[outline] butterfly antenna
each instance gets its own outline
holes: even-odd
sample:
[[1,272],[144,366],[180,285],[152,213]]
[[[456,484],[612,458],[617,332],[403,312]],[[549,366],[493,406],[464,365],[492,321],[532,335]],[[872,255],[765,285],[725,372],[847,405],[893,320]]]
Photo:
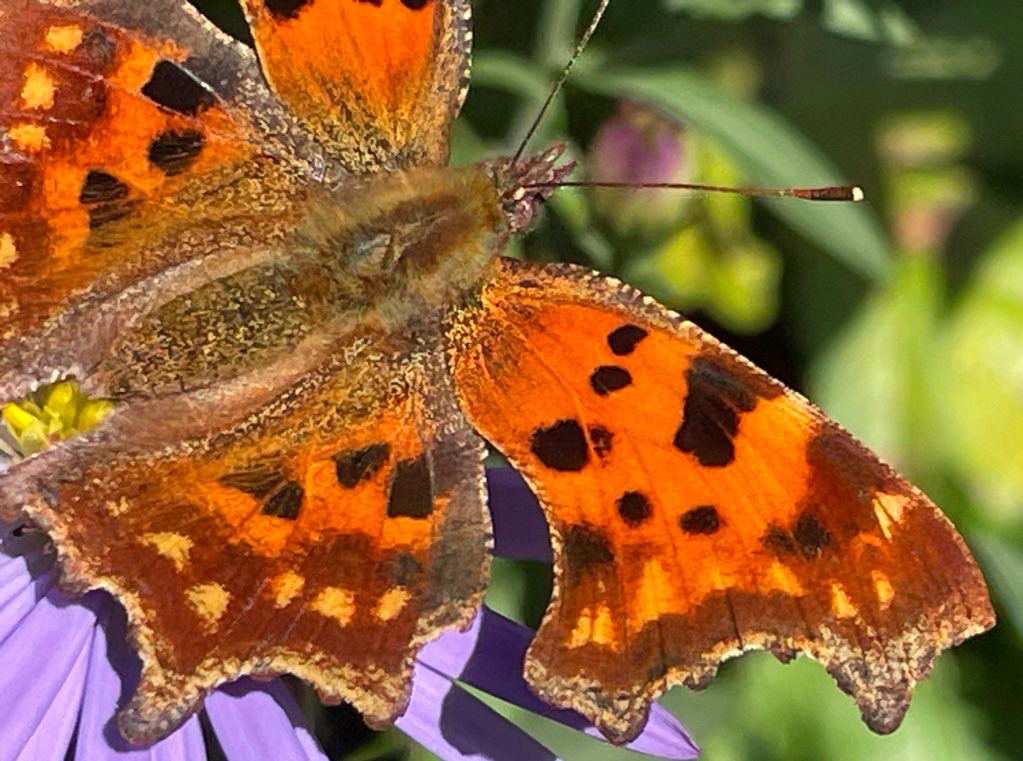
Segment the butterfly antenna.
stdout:
[[590,39],[598,26],[611,0],[601,0],[589,24],[580,39],[573,54],[549,93],[546,99],[525,135],[512,159],[510,167],[514,168],[522,156],[552,103],[563,87],[575,63],[589,43]]
[[864,200],[864,192],[860,186],[833,186],[800,188],[735,187],[693,183],[638,183],[595,181],[568,181],[559,180],[523,185],[528,188],[551,188],[574,187],[597,188],[643,189],[651,188],[685,190],[700,192],[716,192],[737,194],[747,196],[790,197],[814,201],[851,201],[856,202]]

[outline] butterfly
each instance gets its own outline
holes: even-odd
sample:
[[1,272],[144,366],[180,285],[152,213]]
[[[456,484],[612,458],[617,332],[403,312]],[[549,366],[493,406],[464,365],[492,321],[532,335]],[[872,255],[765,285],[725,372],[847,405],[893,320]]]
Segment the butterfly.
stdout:
[[983,578],[959,534],[931,502],[818,409],[692,324],[621,282],[577,266],[529,263],[500,255],[569,170],[556,147],[516,162],[499,158],[468,168],[448,168],[449,129],[468,91],[471,18],[468,0],[241,0],[256,49],[225,36],[183,0],[5,0],[0,11],[0,398],[15,401],[51,380],[73,376],[87,393],[113,401],[115,411],[97,428],[11,465],[0,476],[0,514],[33,519],[52,537],[68,589],[106,588],[126,608],[143,667],[140,684],[118,716],[123,735],[142,744],[164,736],[198,708],[211,688],[244,674],[294,674],[314,686],[326,702],[348,701],[377,727],[403,713],[416,650],[445,630],[467,626],[482,602],[492,541],[482,473],[487,441],[527,478],[549,520],[556,580],[550,605],[526,659],[525,677],[541,698],[584,714],[615,742],[638,734],[653,700],[671,685],[705,686],[725,658],[764,648],[785,661],[803,652],[823,663],[878,733],[896,729],[936,654],[995,623]]

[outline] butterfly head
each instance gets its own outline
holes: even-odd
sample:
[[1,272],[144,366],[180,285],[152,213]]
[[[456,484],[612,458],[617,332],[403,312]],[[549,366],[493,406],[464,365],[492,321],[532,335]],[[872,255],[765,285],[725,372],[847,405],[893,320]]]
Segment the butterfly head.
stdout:
[[559,142],[541,153],[516,161],[512,159],[499,159],[482,164],[484,169],[491,175],[500,195],[501,205],[511,232],[518,233],[527,229],[548,197],[553,193],[557,186],[575,167],[575,162],[558,163],[567,147]]

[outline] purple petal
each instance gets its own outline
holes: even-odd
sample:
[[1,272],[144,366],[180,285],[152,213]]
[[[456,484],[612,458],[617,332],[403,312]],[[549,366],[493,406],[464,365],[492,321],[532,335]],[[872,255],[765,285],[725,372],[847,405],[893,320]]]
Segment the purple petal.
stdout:
[[638,184],[676,181],[685,165],[686,157],[681,127],[651,109],[624,102],[620,107],[619,113],[604,123],[594,140],[591,150],[590,170],[594,179]]
[[137,683],[139,668],[138,657],[125,642],[125,618],[123,610],[105,593],[95,592],[96,610],[102,626],[95,628],[90,654],[89,671],[82,703],[75,757],[77,761],[201,761],[206,758],[205,746],[197,717],[193,716],[172,734],[149,748],[134,748],[122,738],[116,726],[115,715],[118,704],[126,697],[124,685]]
[[450,632],[423,648],[415,665],[412,694],[408,711],[396,721],[396,726],[432,752],[445,759],[478,759],[492,761],[541,761],[555,758],[551,752],[509,721],[452,683],[452,674],[459,674],[470,658],[479,635],[481,618],[477,616],[470,629],[462,633]]
[[17,697],[17,710],[3,712],[3,725],[0,729],[0,758],[63,759],[77,720],[88,669],[90,645],[96,617],[88,607],[71,604],[56,591],[52,591],[39,601],[0,645],[0,661],[4,666],[0,673],[0,695]]
[[[504,754],[511,746],[511,739],[500,738],[495,742],[486,734],[492,729],[480,708],[493,712],[465,692],[451,686],[450,681],[456,678],[494,696],[598,737],[602,737],[578,712],[550,707],[531,692],[521,676],[526,650],[533,634],[530,630],[484,607],[471,628],[465,633],[449,632],[423,649],[419,655],[412,704],[398,726],[438,753],[445,754],[421,739],[424,735],[461,751],[484,752],[495,758],[531,758],[535,756]],[[698,757],[698,749],[677,720],[666,709],[654,704],[647,724],[640,736],[626,747],[638,751],[672,759],[689,759]],[[417,699],[415,689],[424,681],[433,692]],[[537,758],[553,758],[549,751],[541,747]],[[413,722],[418,735],[405,726]],[[452,731],[461,742],[453,742]]]
[[289,690],[279,679],[263,683],[250,679],[241,679],[214,692],[206,700],[205,707],[220,744],[229,759],[273,759],[277,761],[325,761],[326,757],[320,750],[308,729],[298,706]]
[[520,475],[510,467],[487,468],[488,501],[493,522],[495,545],[494,554],[507,558],[552,563],[552,556],[546,519],[534,495]]
[[48,541],[44,535],[34,531],[19,536],[12,533],[18,524],[0,522],[0,644],[19,626],[21,622],[34,608],[38,600],[45,596],[54,585],[54,575],[51,571],[53,557],[44,555],[43,550]]
[[554,708],[537,697],[528,686],[522,676],[526,650],[534,634],[532,630],[484,607],[477,645],[460,674],[454,674],[461,680],[495,696],[538,714],[551,718],[573,728],[581,730],[589,726],[585,718],[574,711]]
[[43,580],[34,581],[28,571],[24,558],[9,556],[0,552],[0,643],[4,642],[34,608],[38,599],[46,592],[51,582],[49,575]]

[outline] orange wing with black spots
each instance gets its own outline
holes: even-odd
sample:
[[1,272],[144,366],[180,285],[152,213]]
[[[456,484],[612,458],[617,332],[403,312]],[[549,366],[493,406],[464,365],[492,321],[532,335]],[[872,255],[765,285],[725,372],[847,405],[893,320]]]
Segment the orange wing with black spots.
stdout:
[[671,684],[706,685],[722,660],[750,649],[769,649],[784,661],[803,651],[822,662],[844,690],[852,694],[871,728],[886,733],[900,724],[914,685],[928,673],[936,653],[994,625],[983,577],[957,532],[928,499],[800,396],[788,390],[697,328],[617,282],[573,267],[542,267],[505,259],[495,264],[479,305],[464,312],[451,330],[456,386],[469,421],[523,473],[540,498],[552,527],[557,576],[554,598],[527,658],[526,677],[542,697],[583,712],[615,740],[627,740],[639,733],[652,700]]
[[[182,0],[127,3],[116,0],[84,0],[74,3],[45,3],[40,0],[10,0],[0,12],[0,132],[0,335],[7,367],[19,367],[23,358],[14,354],[16,340],[34,334],[35,342],[24,351],[38,355],[55,349],[41,342],[45,324],[90,294],[94,302],[142,278],[218,247],[210,238],[217,229],[225,240],[239,237],[230,230],[230,219],[278,210],[292,194],[297,128],[261,84],[254,54],[215,29]],[[11,397],[18,391],[0,382]]]
[[[10,467],[0,483],[4,505],[22,505],[27,515],[46,529],[58,544],[65,585],[108,589],[125,605],[144,665],[140,686],[118,718],[126,738],[147,743],[163,736],[199,707],[206,692],[243,674],[296,674],[316,687],[326,702],[350,701],[372,724],[388,723],[405,710],[415,651],[443,630],[467,624],[478,608],[489,565],[490,527],[483,489],[483,444],[463,420],[438,354],[433,368],[422,361],[367,359],[356,370],[341,361],[305,377],[294,389],[236,423],[199,436],[192,398],[124,404],[99,430]],[[179,421],[194,428],[189,432],[158,421]]]
[[468,89],[471,14],[467,0],[243,0],[266,77],[276,93],[324,144],[331,146],[349,168],[386,169],[425,163],[440,164],[447,160],[448,131]]

